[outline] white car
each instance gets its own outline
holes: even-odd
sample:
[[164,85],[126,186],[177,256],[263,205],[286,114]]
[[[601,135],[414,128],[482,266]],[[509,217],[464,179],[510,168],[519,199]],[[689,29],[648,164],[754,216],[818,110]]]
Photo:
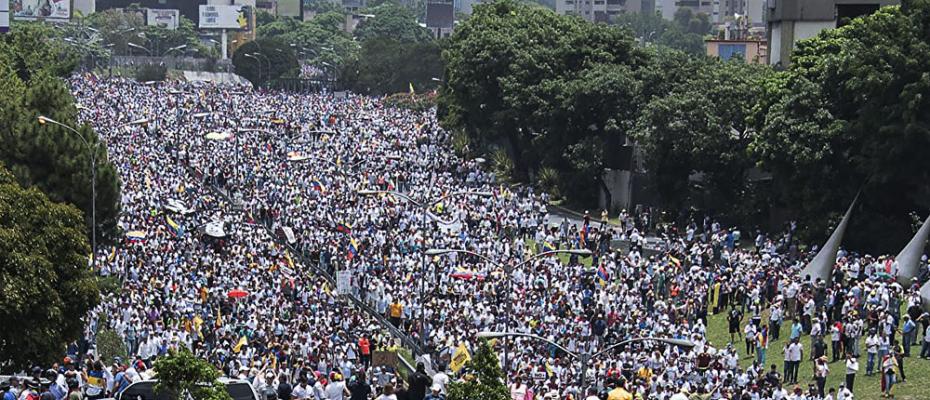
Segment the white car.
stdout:
[[[143,380],[131,384],[124,390],[116,394],[115,399],[118,400],[173,400],[170,396],[166,395],[155,396],[154,388],[158,381],[156,380]],[[222,377],[218,380],[225,385],[228,393],[233,400],[260,400],[259,396],[250,383],[243,380]]]

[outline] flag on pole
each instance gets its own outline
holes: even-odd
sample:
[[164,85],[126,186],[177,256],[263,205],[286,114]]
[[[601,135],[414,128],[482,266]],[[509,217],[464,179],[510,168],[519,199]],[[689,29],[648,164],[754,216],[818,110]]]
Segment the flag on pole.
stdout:
[[347,249],[348,253],[347,254],[347,260],[351,260],[358,255],[358,245],[357,241],[353,238],[351,238],[348,244]]
[[600,283],[603,287],[606,287],[609,280],[609,276],[608,272],[602,263],[598,268],[597,271],[597,276]]
[[552,243],[549,241],[545,241],[543,244],[543,251],[546,252],[551,252],[557,250],[553,243]]
[[242,346],[248,345],[248,341],[246,336],[241,336],[237,344],[234,346],[233,351],[235,353],[239,353],[241,350]]
[[184,229],[169,216],[165,215],[165,222],[171,234],[176,237],[182,237],[184,233]]
[[409,81],[409,91],[410,95],[414,95],[415,93],[414,88],[411,81],[410,83]]
[[464,343],[460,343],[453,355],[450,364],[450,369],[455,373],[465,366],[465,364],[471,360],[470,354]]

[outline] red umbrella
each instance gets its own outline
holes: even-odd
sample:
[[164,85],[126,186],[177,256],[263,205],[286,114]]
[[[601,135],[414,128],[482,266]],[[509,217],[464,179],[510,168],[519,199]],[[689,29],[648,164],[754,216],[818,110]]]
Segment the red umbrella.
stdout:
[[248,296],[249,293],[247,291],[239,289],[233,289],[228,292],[228,297],[233,298],[240,298]]

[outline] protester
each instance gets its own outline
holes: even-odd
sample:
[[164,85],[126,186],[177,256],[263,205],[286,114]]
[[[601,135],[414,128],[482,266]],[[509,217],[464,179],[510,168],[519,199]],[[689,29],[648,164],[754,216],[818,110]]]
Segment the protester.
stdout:
[[[594,353],[613,343],[640,337],[687,339],[695,344],[690,348],[637,340],[593,359],[580,387],[581,361],[547,344],[525,338],[505,339],[496,344],[513,400],[547,396],[578,399],[602,389],[612,398],[764,397],[787,393],[778,376],[770,383],[765,370],[768,340],[779,340],[781,323],[791,322],[782,381],[796,383],[804,353],[801,337],[813,335],[809,356],[821,361],[829,332],[834,357],[847,352],[847,392],[853,387],[861,333],[866,331],[869,360],[890,352],[898,321],[895,308],[915,293],[885,278],[887,260],[840,251],[832,282],[799,280],[798,273],[812,255],[799,251],[793,224],[771,237],[758,230],[753,246],[740,247],[740,230],[726,228],[710,216],[679,226],[661,221],[646,209],[622,211],[617,225],[585,216],[570,218],[550,212],[548,195],[530,187],[512,188],[500,184],[480,159],[461,159],[450,147],[451,135],[439,128],[434,111],[418,112],[387,107],[377,98],[349,95],[266,92],[230,85],[165,82],[143,85],[125,79],[72,79],[81,118],[98,131],[123,184],[119,228],[128,235],[115,246],[100,250],[99,275],[119,277],[124,284],[88,315],[82,354],[93,350],[98,329],[113,329],[124,341],[132,358],[104,368],[92,357],[81,386],[97,383],[112,394],[145,377],[155,359],[184,346],[225,372],[289,398],[371,399],[373,386],[382,388],[378,399],[423,399],[437,385],[442,396],[451,377],[417,368],[407,389],[382,365],[371,366],[374,352],[416,342],[438,366],[447,366],[461,344],[473,352],[478,331],[510,331],[541,336],[564,345],[572,354]],[[731,343],[710,343],[707,337],[708,313],[726,312]],[[592,257],[537,255],[555,249],[588,249]],[[464,249],[481,255],[453,253],[427,257],[426,249]],[[744,339],[750,366],[740,368],[737,337]],[[823,397],[825,388],[819,381],[813,395]],[[926,334],[920,356],[930,355]]]

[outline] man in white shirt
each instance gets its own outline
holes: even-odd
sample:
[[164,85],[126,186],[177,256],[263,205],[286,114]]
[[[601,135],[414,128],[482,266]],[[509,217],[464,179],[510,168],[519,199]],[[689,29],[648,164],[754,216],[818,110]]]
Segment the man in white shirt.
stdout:
[[881,344],[881,340],[876,332],[874,332],[866,339],[867,357],[866,376],[870,376],[873,374],[879,346]]
[[859,365],[857,360],[852,353],[847,353],[846,360],[846,373],[845,386],[848,390],[852,391],[854,386],[855,377],[859,369]]

